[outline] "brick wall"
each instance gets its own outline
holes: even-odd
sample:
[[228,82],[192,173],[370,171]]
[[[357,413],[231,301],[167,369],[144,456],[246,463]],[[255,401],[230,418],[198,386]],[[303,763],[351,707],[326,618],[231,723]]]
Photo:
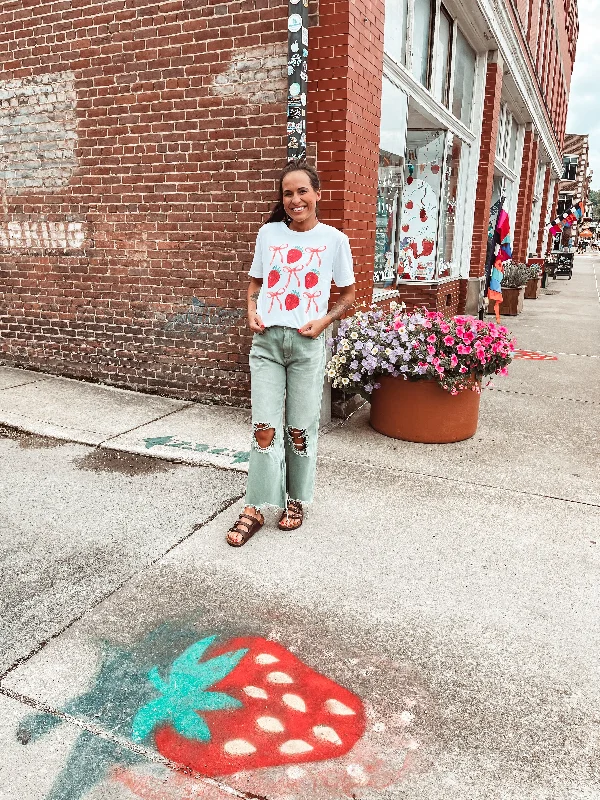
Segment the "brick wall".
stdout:
[[522,164],[513,242],[513,257],[514,261],[526,262],[528,255],[528,243],[532,211],[532,201],[537,173],[539,143],[532,129],[525,131]]
[[5,0],[0,11],[0,146],[6,158],[0,163],[0,325],[2,330],[0,358],[7,363],[187,398],[219,397],[226,402],[243,403],[248,398],[247,337],[244,318],[246,278],[254,237],[274,198],[276,173],[285,160],[287,4],[279,0],[258,0],[249,8],[239,1],[205,4],[176,0],[151,4],[144,0],[91,0],[87,3]]
[[492,194],[494,167],[502,86],[503,68],[501,63],[489,62],[487,68],[483,112],[483,117],[474,215],[470,273],[470,277],[482,277],[485,273],[485,264],[487,248],[489,219]]
[[372,298],[375,243],[375,214],[377,190],[383,57],[384,0],[341,0],[334,3],[321,1],[319,7],[319,25],[311,29],[308,102],[308,139],[316,143],[319,170],[323,181],[323,196],[320,206],[321,220],[340,228],[349,236],[354,258],[358,300],[370,302]]
[[408,309],[424,306],[431,310],[436,310],[448,317],[454,316],[460,312],[464,306],[464,300],[461,296],[461,281],[457,279],[438,284],[422,285],[417,282],[400,285],[400,300],[405,303]]

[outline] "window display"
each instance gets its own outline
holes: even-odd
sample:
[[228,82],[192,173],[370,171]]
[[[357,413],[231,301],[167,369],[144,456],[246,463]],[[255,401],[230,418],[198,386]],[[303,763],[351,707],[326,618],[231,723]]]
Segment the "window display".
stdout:
[[402,199],[401,230],[402,236],[398,265],[398,276],[400,280],[430,281],[435,279],[437,253],[438,213],[443,173],[443,166],[446,131],[432,130],[407,130],[407,161],[405,175],[405,187]]
[[457,137],[449,134],[447,142],[443,195],[440,207],[439,245],[440,257],[438,267],[438,278],[450,277],[458,272],[458,266],[454,263],[453,258],[455,239],[458,194],[461,171],[461,160],[465,151],[464,161],[468,164],[468,146]]

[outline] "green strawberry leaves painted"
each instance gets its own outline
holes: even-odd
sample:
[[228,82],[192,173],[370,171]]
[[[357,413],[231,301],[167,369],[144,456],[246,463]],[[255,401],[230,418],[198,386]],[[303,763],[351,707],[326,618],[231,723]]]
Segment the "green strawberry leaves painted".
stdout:
[[149,671],[148,679],[162,696],[148,703],[137,712],[132,724],[132,739],[141,743],[157,726],[168,723],[184,737],[207,743],[211,738],[209,727],[198,712],[242,708],[242,702],[224,693],[207,691],[210,686],[222,680],[236,667],[247,652],[247,648],[229,652],[203,662],[199,661],[218,636],[210,636],[189,647],[172,664],[167,682],[162,679],[156,666]]

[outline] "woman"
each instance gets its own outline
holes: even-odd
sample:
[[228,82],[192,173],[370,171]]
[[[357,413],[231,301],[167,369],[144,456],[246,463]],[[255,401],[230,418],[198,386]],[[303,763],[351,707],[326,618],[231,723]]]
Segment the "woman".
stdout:
[[[296,530],[303,522],[303,503],[312,502],[315,477],[318,433],[325,364],[325,329],[353,305],[355,294],[353,266],[348,237],[333,227],[320,223],[317,217],[317,204],[321,197],[319,177],[315,169],[304,162],[291,162],[282,171],[279,183],[279,199],[269,219],[258,232],[248,288],[248,324],[254,335],[250,355],[253,437],[244,511],[226,535],[231,546],[242,546],[264,525],[262,507],[271,505],[284,509],[278,527],[283,530]],[[327,312],[332,280],[342,292],[331,311]]]

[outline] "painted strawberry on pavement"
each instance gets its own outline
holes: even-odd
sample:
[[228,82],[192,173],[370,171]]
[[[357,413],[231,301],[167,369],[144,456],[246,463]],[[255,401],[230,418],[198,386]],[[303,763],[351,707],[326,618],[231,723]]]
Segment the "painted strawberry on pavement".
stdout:
[[281,277],[281,273],[278,268],[274,268],[269,271],[267,283],[268,283],[268,288],[272,288],[273,286],[277,284]]
[[285,308],[289,311],[294,309],[299,306],[300,300],[299,294],[297,291],[293,291],[286,295],[285,300]]
[[157,750],[166,757],[207,776],[229,775],[238,771],[332,759],[346,754],[364,734],[365,714],[361,700],[348,690],[312,669],[279,644],[257,637],[245,637],[218,643],[216,636],[211,636],[193,645],[174,661],[167,680],[163,680],[155,667],[148,677],[161,696],[143,706],[134,718],[132,735],[135,741],[142,741],[153,732]]

